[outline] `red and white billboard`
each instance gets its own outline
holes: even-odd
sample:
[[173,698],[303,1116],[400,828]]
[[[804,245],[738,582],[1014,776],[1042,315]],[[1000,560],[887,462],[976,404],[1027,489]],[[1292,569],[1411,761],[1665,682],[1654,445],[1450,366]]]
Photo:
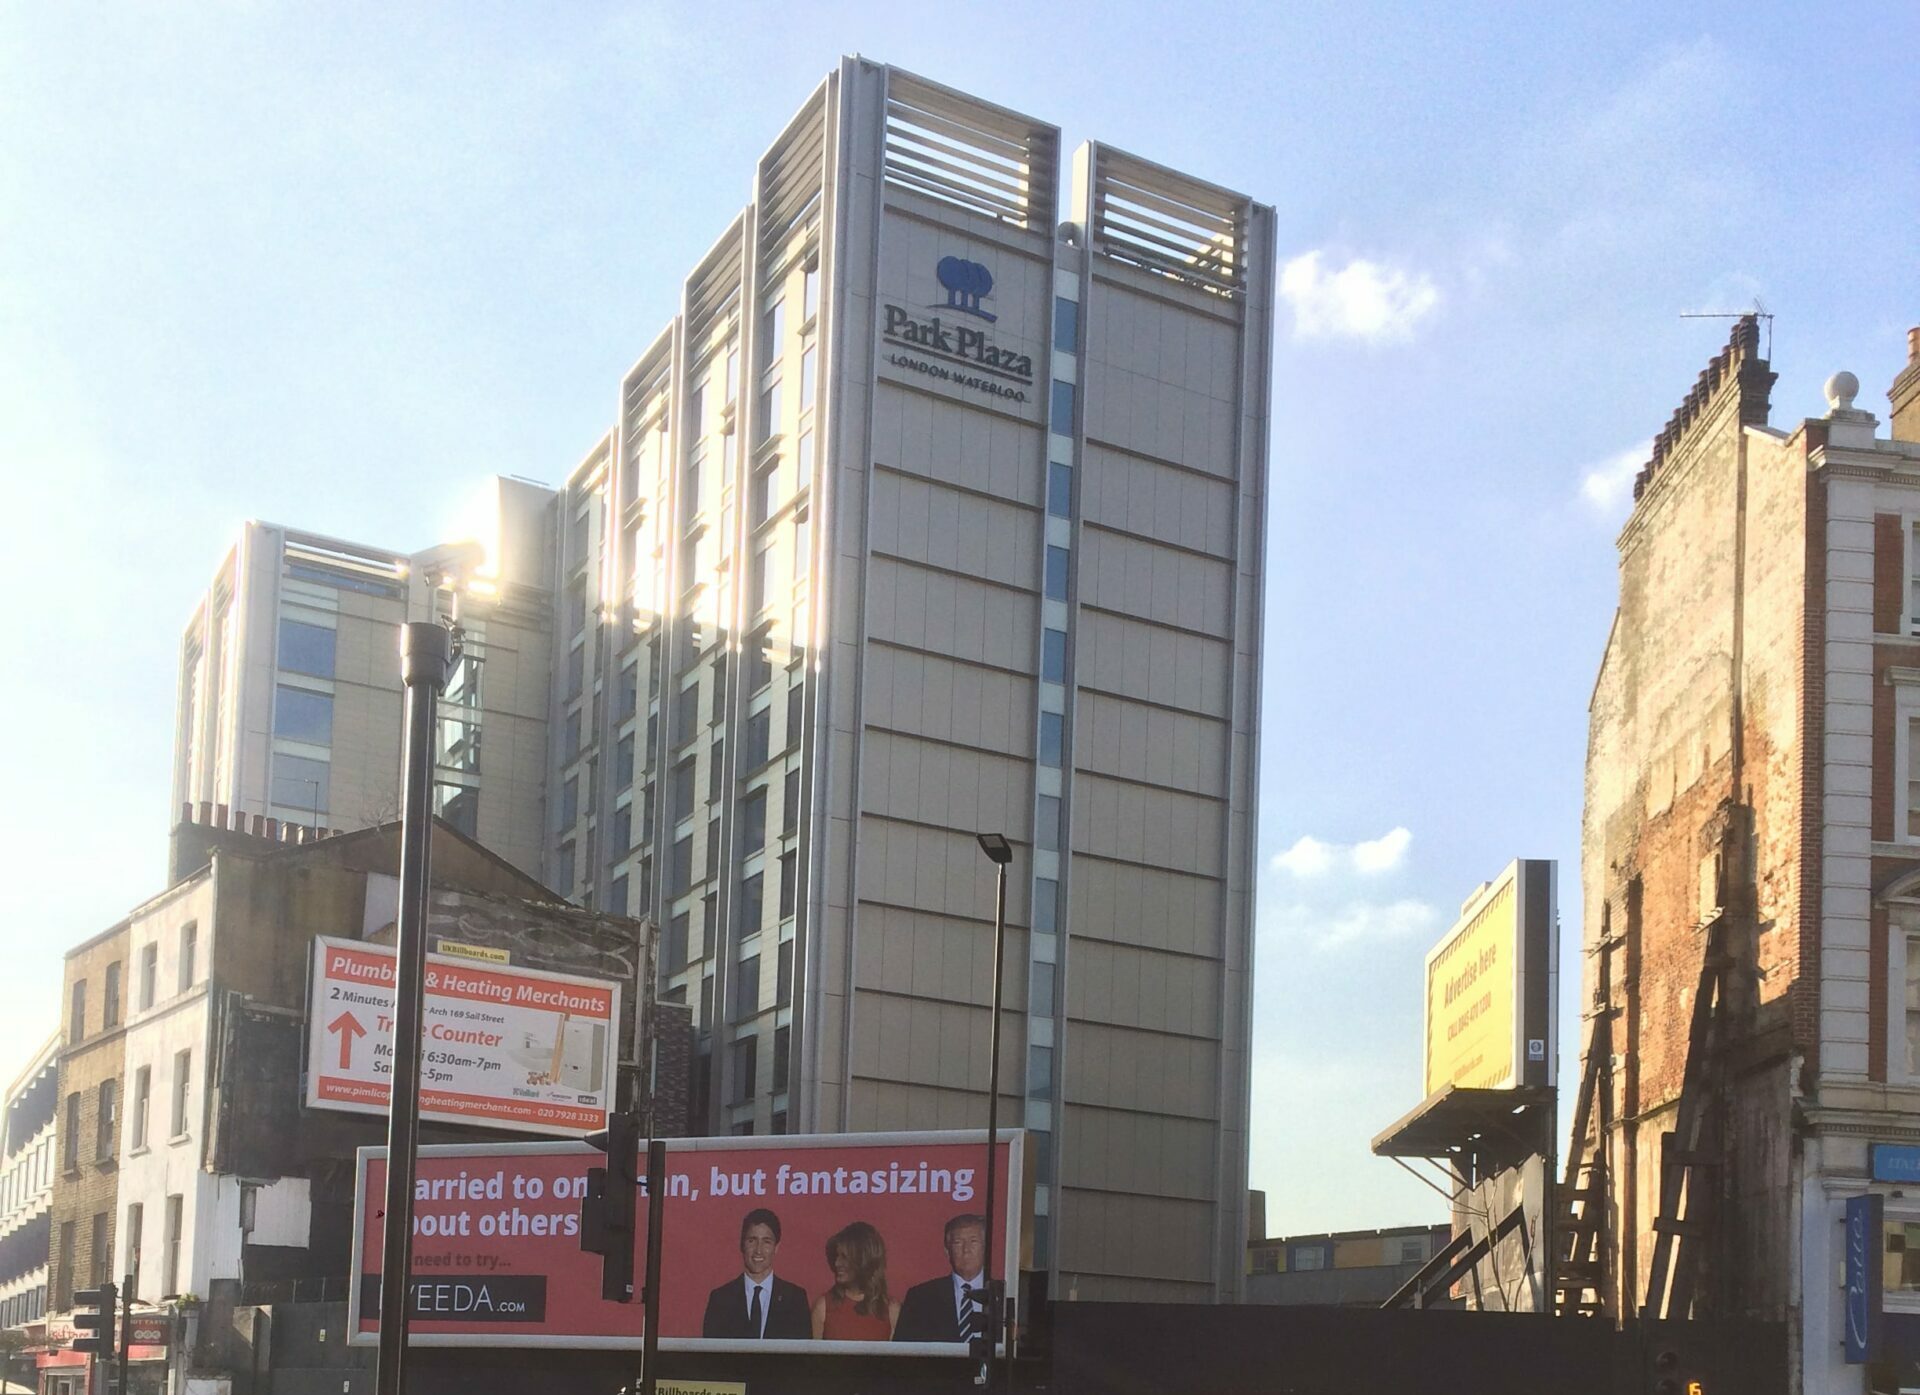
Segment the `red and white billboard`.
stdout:
[[[428,955],[425,978],[420,1105],[422,1119],[552,1135],[584,1135],[605,1127],[614,1087],[621,987],[611,981]],[[389,1112],[396,953],[389,947],[318,937],[315,946],[309,1005],[307,1103],[310,1107],[377,1114]]]
[[[955,1132],[671,1140],[668,1145],[662,1272],[661,1348],[668,1350],[963,1354],[966,1289],[984,1280],[985,1132]],[[579,1214],[588,1168],[605,1163],[604,1155],[577,1142],[423,1147],[417,1169],[409,1339],[417,1345],[636,1347],[642,1342],[644,1308],[601,1299],[602,1257],[580,1249]],[[350,1303],[355,1344],[377,1342],[386,1149],[360,1150]],[[994,1276],[1018,1267],[1024,1208],[1021,1134],[1008,1131],[997,1148]],[[644,1180],[637,1200],[636,1289],[644,1269],[647,1212]]]

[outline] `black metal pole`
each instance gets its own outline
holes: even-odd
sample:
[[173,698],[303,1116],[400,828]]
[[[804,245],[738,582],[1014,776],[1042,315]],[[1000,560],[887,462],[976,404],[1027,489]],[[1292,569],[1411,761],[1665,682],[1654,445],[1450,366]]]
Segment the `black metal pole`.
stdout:
[[663,1139],[651,1138],[648,1144],[648,1227],[644,1282],[645,1314],[641,1395],[656,1395],[658,1379],[657,1365],[661,1290],[662,1249],[666,1193],[666,1145]]
[[414,1185],[416,1176],[424,977],[428,903],[436,701],[448,680],[454,645],[450,629],[436,622],[411,622],[402,627],[401,672],[404,694],[403,798],[401,816],[400,885],[396,940],[396,983],[392,1039],[392,1066],[376,1384],[377,1395],[401,1395],[407,1339]]
[[128,1369],[130,1350],[132,1304],[135,1285],[135,1275],[129,1274],[124,1277],[121,1293],[120,1327],[117,1356],[118,1360],[117,1384],[116,1388],[120,1395],[128,1395]]
[[982,1277],[988,1301],[986,1306],[987,1348],[984,1362],[976,1378],[976,1384],[990,1384],[1003,1300],[994,1282],[997,1132],[1000,1064],[1001,1017],[1004,955],[1007,862],[996,862],[997,879],[990,1035],[989,1110],[985,1184],[985,1227]]

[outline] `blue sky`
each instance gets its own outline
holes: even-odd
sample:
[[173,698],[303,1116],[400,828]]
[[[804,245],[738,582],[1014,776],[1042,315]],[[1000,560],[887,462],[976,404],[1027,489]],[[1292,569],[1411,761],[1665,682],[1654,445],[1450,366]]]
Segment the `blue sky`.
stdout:
[[1920,9],[1881,5],[1217,5],[1195,20],[1144,4],[599,6],[0,5],[0,481],[10,529],[0,560],[14,631],[1,656],[11,739],[1,750],[0,1075],[56,1025],[60,948],[111,923],[161,884],[177,635],[241,519],[262,517],[405,549],[441,540],[480,477],[499,471],[558,481],[612,418],[620,375],[673,311],[680,278],[746,198],[751,164],[843,51],[895,63],[1173,166],[1246,191],[1277,208],[1283,295],[1276,340],[1262,782],[1253,1176],[1277,1232],[1438,1219],[1438,1199],[1365,1150],[1368,1137],[1417,1101],[1421,956],[1472,888],[1518,854],[1560,858],[1569,984],[1578,976],[1578,838],[1586,701],[1611,613],[1622,479],[1727,331],[1679,313],[1766,305],[1774,320],[1775,423],[1819,413],[1825,375],[1851,367],[1878,411],[1920,310],[1915,88]]

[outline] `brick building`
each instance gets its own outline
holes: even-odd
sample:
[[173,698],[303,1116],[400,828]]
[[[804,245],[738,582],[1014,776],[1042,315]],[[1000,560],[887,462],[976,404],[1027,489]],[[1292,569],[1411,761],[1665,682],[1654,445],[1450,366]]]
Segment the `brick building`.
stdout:
[[[1747,1315],[1787,1321],[1800,1389],[1867,1390],[1840,1358],[1843,1199],[1869,1189],[1869,1142],[1920,1140],[1920,942],[1920,800],[1920,330],[1895,386],[1892,440],[1879,436],[1850,373],[1828,380],[1829,413],[1782,429],[1768,424],[1772,373],[1752,317],[1742,320],[1656,440],[1621,537],[1619,605],[1591,700],[1583,843],[1585,978],[1591,1035],[1582,1068],[1593,1127],[1572,1141],[1573,1175],[1606,1199],[1598,1299],[1610,1313]],[[1889,1322],[1920,1321],[1920,1274],[1903,1287],[1897,1263],[1888,1287]],[[1891,1196],[1889,1218],[1908,1208],[1920,1234],[1920,1204]]]
[[128,928],[124,920],[67,952],[64,969],[65,1039],[59,1058],[57,1147],[51,1205],[48,1311],[64,1313],[70,1309],[73,1290],[110,1279],[118,1187],[117,1131],[124,1052],[124,977]]

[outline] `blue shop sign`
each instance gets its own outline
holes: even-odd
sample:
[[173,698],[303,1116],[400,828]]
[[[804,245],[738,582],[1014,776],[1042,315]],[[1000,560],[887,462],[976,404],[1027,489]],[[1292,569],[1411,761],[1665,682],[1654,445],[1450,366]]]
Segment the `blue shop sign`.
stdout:
[[1920,1145],[1877,1143],[1871,1145],[1871,1175],[1873,1180],[1883,1182],[1920,1184]]
[[1883,1327],[1882,1304],[1883,1296],[1882,1237],[1884,1217],[1884,1198],[1871,1194],[1848,1198],[1845,1207],[1845,1325],[1844,1337],[1845,1361],[1849,1364],[1862,1364],[1879,1359]]

